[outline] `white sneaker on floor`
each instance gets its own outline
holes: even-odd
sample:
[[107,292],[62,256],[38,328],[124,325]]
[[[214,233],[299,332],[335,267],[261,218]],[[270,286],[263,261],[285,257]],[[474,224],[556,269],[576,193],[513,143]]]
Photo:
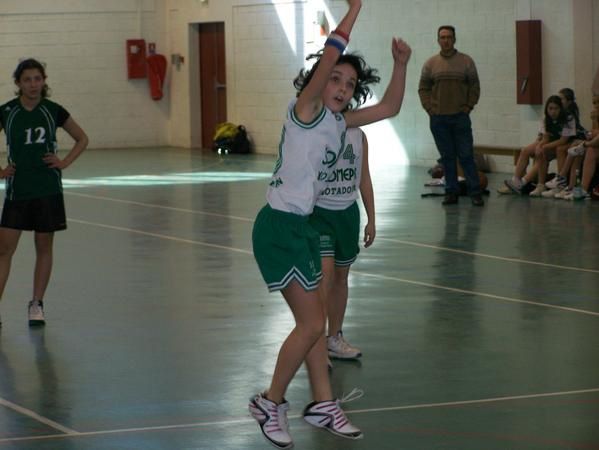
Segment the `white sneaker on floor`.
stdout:
[[45,325],[45,319],[43,309],[43,301],[39,300],[33,300],[29,302],[28,309],[28,316],[29,326],[33,327],[34,326],[41,326]]
[[512,177],[512,179],[510,179],[504,180],[504,184],[514,193],[520,195],[522,194],[522,187],[524,186],[524,182],[516,177]]
[[497,193],[502,194],[514,194],[514,193],[510,187],[508,187],[505,183],[498,188],[497,189]]
[[583,200],[589,198],[590,198],[590,194],[586,191],[583,188],[580,193],[577,193],[578,197],[575,197],[575,191],[573,190],[568,193],[564,198],[566,200]]
[[529,196],[532,197],[541,197],[543,192],[547,191],[546,190],[546,187],[542,184],[537,184],[537,185],[534,190],[529,193]]
[[340,406],[340,400],[331,400],[333,401],[313,402],[306,406],[303,413],[304,420],[308,423],[319,428],[323,428],[332,433],[339,436],[351,439],[359,439],[363,437],[363,433],[349,421]]
[[281,449],[289,449],[293,447],[293,442],[289,433],[287,414],[290,404],[286,401],[278,405],[270,400],[266,399],[262,394],[258,394],[251,398],[248,407],[249,411],[253,418],[257,421],[264,436],[275,447]]
[[551,180],[545,183],[545,187],[549,189],[553,189],[558,187],[561,186],[562,188],[566,187],[567,183],[567,182],[566,178],[560,175],[557,175]]
[[541,193],[541,196],[544,198],[555,198],[555,195],[563,190],[563,188],[558,186],[559,187],[551,188]]
[[556,199],[563,199],[573,191],[567,187],[553,196]]
[[328,354],[330,358],[343,359],[355,359],[361,357],[362,355],[361,351],[357,348],[353,347],[344,339],[342,331],[340,331],[336,335],[327,337],[327,342]]

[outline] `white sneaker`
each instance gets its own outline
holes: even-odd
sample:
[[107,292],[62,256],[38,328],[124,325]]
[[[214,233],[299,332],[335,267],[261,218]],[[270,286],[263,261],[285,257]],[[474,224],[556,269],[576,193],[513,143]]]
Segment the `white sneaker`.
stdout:
[[545,183],[545,187],[549,189],[554,189],[561,186],[566,188],[567,182],[566,178],[560,175],[557,175],[551,180]]
[[332,433],[339,436],[351,439],[359,439],[363,437],[363,433],[349,421],[340,406],[340,400],[333,401],[313,402],[306,406],[303,413],[304,420],[308,423],[319,428],[323,428]]
[[573,191],[569,188],[567,187],[553,196],[556,199],[563,199]]
[[529,194],[530,197],[541,197],[542,193],[546,191],[546,187],[544,185],[540,184],[538,184],[533,191],[532,190]]
[[264,436],[275,447],[281,449],[289,449],[293,447],[293,442],[289,433],[287,414],[289,407],[289,403],[285,401],[279,405],[267,399],[262,394],[258,394],[251,398],[248,407],[249,411],[253,418],[257,421]]
[[564,188],[557,186],[559,187],[552,188],[545,191],[541,193],[541,196],[544,198],[555,198],[555,195],[562,191]]
[[582,143],[576,146],[575,146],[568,149],[567,153],[572,156],[581,156],[585,154],[585,150],[586,150]]
[[353,347],[345,340],[341,331],[334,336],[327,336],[327,342],[328,354],[330,358],[343,359],[355,359],[361,357],[362,355],[361,351],[357,348]]
[[563,198],[566,200],[583,200],[589,198],[590,198],[590,194],[582,188],[580,193],[578,193],[578,197],[575,197],[576,194],[574,190],[572,190]]
[[33,327],[36,326],[41,326],[45,325],[45,319],[43,309],[43,301],[39,300],[33,300],[29,302],[28,309],[28,316],[29,326]]
[[505,183],[498,188],[497,189],[497,193],[502,194],[514,194],[514,193],[510,187],[508,187]]
[[517,178],[518,177],[512,177],[512,179],[504,180],[504,183],[513,193],[521,195],[522,193],[522,188],[524,184],[522,180]]

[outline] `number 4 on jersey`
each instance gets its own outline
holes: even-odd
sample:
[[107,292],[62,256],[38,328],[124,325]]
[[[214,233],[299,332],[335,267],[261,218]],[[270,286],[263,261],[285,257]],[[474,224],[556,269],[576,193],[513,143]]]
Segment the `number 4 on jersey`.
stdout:
[[348,144],[345,149],[344,153],[342,155],[343,159],[348,160],[353,165],[356,158],[356,156],[354,153],[352,144]]

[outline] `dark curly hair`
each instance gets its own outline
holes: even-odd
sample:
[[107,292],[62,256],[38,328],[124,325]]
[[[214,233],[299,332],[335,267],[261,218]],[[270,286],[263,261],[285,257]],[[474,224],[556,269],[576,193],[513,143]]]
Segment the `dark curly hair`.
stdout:
[[[45,70],[45,65],[33,58],[29,58],[21,61],[18,65],[13,74],[14,82],[19,82],[22,75],[25,70],[32,69],[38,69],[45,81],[46,77],[47,78]],[[50,96],[50,90],[49,85],[45,84],[42,90],[41,97],[45,98]],[[22,93],[20,88],[16,95],[20,96]]]
[[[347,53],[339,56],[336,65],[345,64],[350,64],[355,70],[357,74],[357,80],[355,89],[352,97],[355,102],[355,107],[360,107],[372,94],[369,84],[377,84],[380,80],[377,69],[372,68],[367,65],[363,57],[357,53]],[[313,59],[317,60],[309,70],[303,69],[300,71],[298,76],[294,79],[293,84],[297,91],[297,97],[309,83],[320,62],[324,50],[320,50],[318,53],[307,55],[306,60],[308,61]],[[350,104],[347,109],[351,109],[354,107]]]

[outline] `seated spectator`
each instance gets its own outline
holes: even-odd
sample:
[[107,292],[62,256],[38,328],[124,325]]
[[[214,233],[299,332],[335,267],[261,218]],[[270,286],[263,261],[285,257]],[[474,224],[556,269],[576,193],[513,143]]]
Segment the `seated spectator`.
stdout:
[[[536,180],[538,185],[528,194],[532,196],[539,196],[546,189],[544,184],[546,180],[548,165],[550,158],[554,158],[556,148],[565,144],[576,135],[575,123],[574,119],[569,117],[562,104],[561,97],[552,94],[545,103],[544,114],[537,139],[532,143],[522,149],[517,162],[512,179],[504,180],[505,186],[498,189],[499,193],[512,193],[522,194],[524,186]],[[535,158],[533,167],[527,174],[526,172],[531,157]]]
[[[578,107],[572,99],[571,104],[571,112],[576,121],[577,127],[577,132],[575,140],[567,146],[565,160],[560,168],[558,161],[558,173],[556,177],[544,185],[548,190],[542,193],[542,196],[548,198],[565,198],[570,192],[576,181],[576,171],[580,170],[582,165],[585,149],[581,144],[588,140],[592,139],[596,133],[599,133],[599,127],[597,123],[597,113],[599,110],[599,96],[593,96],[593,103],[594,109],[591,114],[592,126],[593,131],[589,132],[582,127],[578,118]],[[560,147],[557,151],[559,160]],[[573,99],[573,91],[569,90],[572,94]],[[566,90],[564,88],[560,93]]]

